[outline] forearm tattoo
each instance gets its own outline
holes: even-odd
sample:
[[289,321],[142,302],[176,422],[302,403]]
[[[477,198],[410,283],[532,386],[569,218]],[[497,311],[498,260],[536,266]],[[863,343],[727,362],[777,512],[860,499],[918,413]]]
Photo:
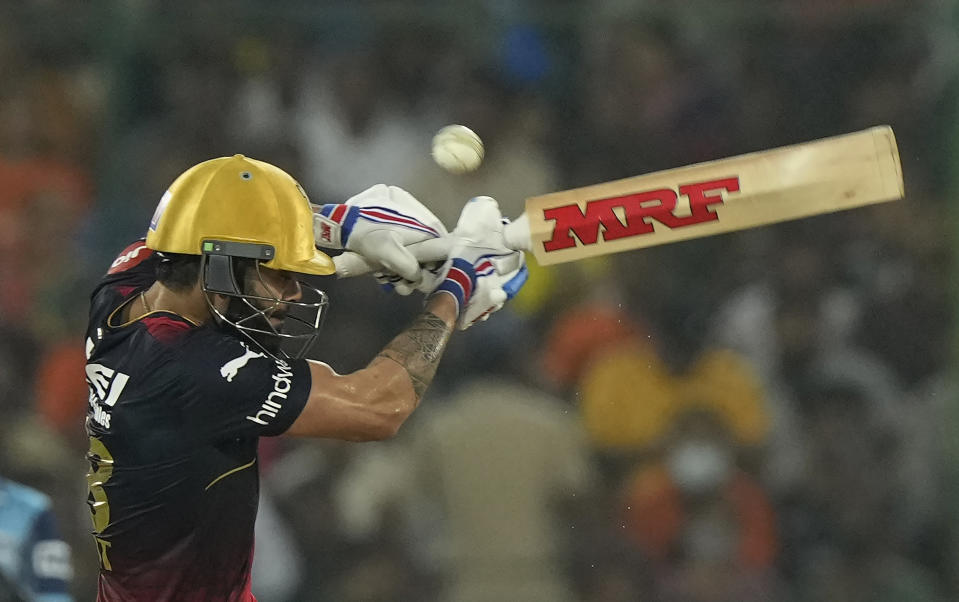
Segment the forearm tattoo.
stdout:
[[452,332],[452,327],[443,320],[431,312],[424,312],[406,330],[391,341],[378,355],[392,360],[400,364],[408,372],[418,402],[433,379],[445,346]]

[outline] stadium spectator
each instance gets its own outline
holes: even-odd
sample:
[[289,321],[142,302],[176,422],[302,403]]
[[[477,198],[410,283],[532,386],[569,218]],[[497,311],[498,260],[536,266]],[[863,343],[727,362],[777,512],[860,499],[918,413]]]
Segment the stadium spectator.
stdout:
[[46,494],[0,476],[0,599],[16,602],[70,602],[73,598],[70,593],[70,583],[73,574],[70,546],[60,537],[50,498]]

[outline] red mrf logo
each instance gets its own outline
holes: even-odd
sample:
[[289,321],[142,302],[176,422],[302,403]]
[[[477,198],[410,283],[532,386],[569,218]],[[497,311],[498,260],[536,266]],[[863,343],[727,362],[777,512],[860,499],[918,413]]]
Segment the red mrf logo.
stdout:
[[[542,244],[547,252],[575,247],[577,238],[584,245],[596,244],[601,227],[604,242],[654,232],[652,219],[672,229],[718,220],[718,216],[710,206],[723,203],[722,191],[735,192],[740,191],[739,176],[678,186],[678,192],[668,188],[639,192],[616,197],[588,201],[584,212],[577,203],[544,210],[544,219],[555,220],[552,238]],[[679,194],[689,199],[690,215],[678,215],[674,214]],[[622,209],[625,220],[621,220],[616,214],[615,209]]]
[[320,235],[321,241],[329,243],[332,242],[332,231],[330,225],[324,222],[325,223],[321,223],[321,233]]

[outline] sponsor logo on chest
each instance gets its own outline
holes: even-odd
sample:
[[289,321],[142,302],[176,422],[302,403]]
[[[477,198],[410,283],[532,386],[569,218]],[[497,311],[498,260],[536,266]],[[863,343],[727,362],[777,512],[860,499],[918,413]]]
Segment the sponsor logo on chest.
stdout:
[[89,403],[93,411],[93,420],[105,428],[111,428],[111,413],[107,410],[115,405],[129,380],[129,375],[114,370],[100,363],[88,363],[85,367],[86,375],[89,388]]

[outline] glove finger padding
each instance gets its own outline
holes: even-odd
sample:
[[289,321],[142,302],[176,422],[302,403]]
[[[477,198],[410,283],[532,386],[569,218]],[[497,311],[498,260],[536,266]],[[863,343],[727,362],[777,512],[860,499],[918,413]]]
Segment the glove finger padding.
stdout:
[[412,244],[448,235],[445,227],[430,211],[406,191],[397,187],[378,184],[351,198],[346,203],[314,206],[314,233],[317,246],[353,251],[367,261],[366,268],[352,259],[337,261],[337,274],[342,277],[366,273],[372,270],[392,272],[415,284],[422,280],[419,263],[406,247]]
[[457,329],[465,330],[477,322],[485,320],[490,315],[503,307],[507,299],[507,295],[498,284],[491,278],[479,278],[473,295],[467,304],[466,309],[460,313],[457,323]]
[[494,240],[501,241],[504,225],[497,201],[491,197],[485,196],[473,197],[466,203],[460,215],[454,232],[456,236],[474,244],[482,243],[488,245]]
[[525,267],[525,255],[521,252],[509,253],[511,254],[491,257],[490,259],[497,273],[503,275],[512,274]]
[[[457,329],[464,330],[478,322],[487,320],[491,314],[501,309],[509,299],[513,298],[526,281],[528,274],[523,254],[519,252],[514,252],[518,256],[519,267],[510,272],[501,274],[491,267],[492,261],[488,258],[483,258],[476,272],[477,280],[473,296],[468,300],[465,310],[461,311],[457,324]],[[481,267],[487,265],[485,270]]]
[[333,261],[336,269],[336,275],[340,278],[346,278],[366,274],[372,272],[376,267],[362,256],[357,253],[347,251],[333,257]]
[[379,256],[379,262],[385,272],[390,272],[410,281],[416,282],[420,281],[420,265],[416,259],[403,245],[397,232],[388,229],[370,232],[363,244],[376,251]]
[[[439,284],[435,288],[434,294],[441,292],[450,293],[458,302],[458,311],[457,328],[463,331],[479,321],[484,321],[493,313],[502,308],[509,299],[513,298],[527,280],[528,272],[522,252],[512,252],[519,257],[513,258],[501,258],[481,257],[475,267],[458,257],[448,261],[438,275]],[[493,267],[496,259],[507,259],[512,263],[518,264],[517,268],[509,272],[501,274]]]
[[[503,230],[508,221],[503,219],[496,201],[490,197],[475,197],[464,206],[455,229],[449,238],[453,241],[448,260],[437,276],[435,290],[450,293],[457,299],[459,306],[457,328],[464,330],[476,322],[484,320],[503,307],[506,301],[514,296],[524,284],[528,273],[525,264],[525,254],[506,247]],[[463,276],[468,273],[469,283]]]
[[382,272],[377,272],[373,274],[375,278],[385,290],[399,294],[402,296],[407,296],[418,290],[416,285],[409,281],[405,280],[394,274]]
[[442,234],[446,234],[445,226],[430,210],[407,191],[399,187],[377,184],[347,200],[345,204],[352,207],[358,207],[371,210],[380,209],[400,217],[415,220],[419,225],[413,224],[409,225],[414,228],[426,227],[427,229],[440,230]]
[[[356,254],[345,253],[338,257],[353,255],[347,258],[333,260],[337,266],[337,274],[342,277],[355,276],[373,271],[382,272],[381,280],[403,268],[403,278],[390,278],[388,283],[399,292],[406,295],[414,289],[429,294],[443,281],[443,262],[457,254],[468,260],[475,260],[484,255],[491,260],[498,274],[510,274],[520,267],[523,256],[515,253],[505,242],[504,233],[510,222],[500,214],[497,201],[490,197],[475,197],[468,202],[461,213],[456,230],[452,236],[444,232],[440,236],[406,244],[400,240],[403,251],[390,254],[393,261],[387,259],[380,265],[375,265]],[[408,277],[413,271],[407,252],[419,263],[419,269],[413,278]],[[400,190],[404,203],[418,203],[411,196]],[[405,283],[406,287],[394,287],[400,279]],[[421,209],[417,214],[425,220],[424,213]],[[376,196],[371,193],[364,193],[363,197]]]

